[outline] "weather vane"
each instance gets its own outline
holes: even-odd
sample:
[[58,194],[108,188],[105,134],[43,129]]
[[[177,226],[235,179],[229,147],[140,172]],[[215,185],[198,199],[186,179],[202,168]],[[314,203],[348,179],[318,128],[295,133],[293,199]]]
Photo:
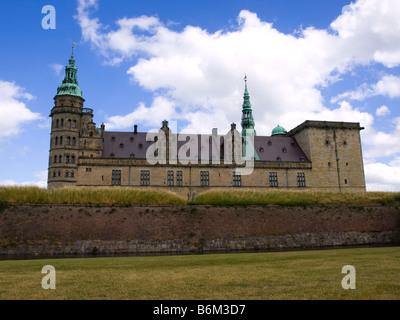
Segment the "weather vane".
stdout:
[[73,57],[74,49],[77,44],[76,42],[73,42],[72,49],[72,55]]

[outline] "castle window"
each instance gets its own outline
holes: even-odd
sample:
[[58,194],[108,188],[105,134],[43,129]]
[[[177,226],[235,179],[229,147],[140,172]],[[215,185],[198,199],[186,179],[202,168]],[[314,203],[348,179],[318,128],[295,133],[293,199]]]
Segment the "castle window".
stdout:
[[59,120],[57,118],[56,123],[56,128],[60,127],[59,126]]
[[64,125],[64,119],[61,119],[61,127],[65,126]]
[[74,136],[72,139],[72,145],[75,146],[76,144],[76,139]]
[[332,166],[331,165],[330,161],[329,163],[328,161],[328,167]]
[[86,168],[86,172],[92,172],[92,168]]
[[67,137],[67,145],[70,145],[71,143],[71,138],[69,137]]
[[74,164],[75,162],[75,156],[71,156],[71,163]]
[[56,171],[53,172],[53,177],[56,177]]
[[73,122],[72,127],[75,128],[76,128],[76,124],[77,124],[76,120],[73,120]]
[[169,186],[173,186],[174,184],[174,171],[170,170],[172,171],[168,171],[167,174],[167,185]]
[[270,172],[269,175],[269,186],[272,187],[278,187],[278,177],[277,172]]
[[329,145],[329,141],[327,139],[325,142],[326,145]]
[[347,145],[347,141],[344,141],[343,144],[346,145]]
[[121,170],[112,170],[112,185],[121,185]]
[[68,164],[70,159],[69,155],[67,155],[66,158],[65,162]]
[[63,143],[63,137],[61,135],[60,140],[60,145],[64,144]]
[[66,178],[69,177],[69,172],[67,171],[66,170],[65,175]]
[[346,162],[346,166],[349,166],[349,164],[350,163]]
[[71,172],[71,177],[74,178],[74,171]]
[[200,171],[200,186],[209,186],[209,171]]
[[59,163],[62,163],[62,156],[60,154],[59,159]]
[[183,183],[183,178],[182,171],[177,171],[176,176],[176,184],[177,186],[181,186],[183,185],[182,181]]
[[345,184],[348,184],[348,180],[346,178],[345,180]]
[[150,184],[150,171],[148,170],[141,170],[140,175],[140,180],[141,186],[149,186]]
[[58,177],[61,177],[61,171],[58,171]]
[[71,121],[69,118],[67,121],[67,127],[71,127]]
[[241,187],[241,174],[236,172],[233,172],[233,187]]
[[55,137],[55,145],[58,145],[58,137]]
[[57,163],[57,155],[55,155],[54,158],[54,163]]
[[305,174],[303,173],[297,173],[297,186],[300,187],[306,187]]

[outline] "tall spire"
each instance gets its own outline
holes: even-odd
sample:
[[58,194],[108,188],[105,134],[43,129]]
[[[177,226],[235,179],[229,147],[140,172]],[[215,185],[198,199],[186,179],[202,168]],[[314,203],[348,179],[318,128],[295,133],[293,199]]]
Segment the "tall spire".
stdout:
[[241,122],[242,130],[242,136],[245,136],[246,134],[256,136],[255,125],[254,119],[252,113],[252,106],[250,102],[250,97],[247,86],[247,75],[245,75],[244,81],[245,81],[244,102],[243,100],[242,111],[242,118]]
[[82,97],[82,92],[78,84],[77,77],[77,68],[75,65],[74,53],[74,49],[75,41],[72,47],[72,52],[70,60],[69,58],[69,63],[65,68],[65,77],[63,81],[61,86],[57,88],[57,95],[71,95],[78,96]]

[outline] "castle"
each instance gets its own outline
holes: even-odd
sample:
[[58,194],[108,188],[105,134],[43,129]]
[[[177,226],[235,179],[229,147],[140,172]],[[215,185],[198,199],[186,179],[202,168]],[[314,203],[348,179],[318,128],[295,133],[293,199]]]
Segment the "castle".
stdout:
[[241,123],[242,130],[240,134],[233,123],[230,131],[222,135],[215,129],[208,135],[179,135],[171,131],[166,120],[162,124],[158,133],[149,133],[139,132],[136,124],[131,132],[116,132],[106,131],[103,123],[99,128],[93,121],[93,109],[84,107],[84,100],[77,79],[77,66],[76,68],[73,53],[65,70],[65,77],[54,98],[54,106],[49,114],[52,119],[48,174],[48,188],[118,186],[167,188],[179,194],[189,198],[211,188],[243,188],[304,189],[338,191],[366,191],[360,135],[360,123],[344,122],[306,121],[288,132],[281,125],[273,129],[271,136],[257,136],[246,78]]

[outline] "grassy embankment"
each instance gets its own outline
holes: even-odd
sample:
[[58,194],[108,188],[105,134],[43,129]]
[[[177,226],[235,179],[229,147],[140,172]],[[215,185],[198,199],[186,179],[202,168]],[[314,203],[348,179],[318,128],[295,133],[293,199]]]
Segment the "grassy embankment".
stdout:
[[[0,299],[109,299],[183,299],[230,299],[235,300],[264,299],[377,299],[396,300],[400,299],[400,251],[398,247],[369,248],[283,252],[178,256],[98,258],[8,261],[0,261]],[[56,290],[42,290],[41,282],[44,276],[41,272],[44,265],[53,265],[56,271]],[[356,270],[356,290],[343,290],[341,283],[343,278],[342,269],[346,265],[353,265]]]
[[0,204],[11,203],[56,204],[87,204],[126,205],[183,205],[187,204],[200,205],[218,205],[222,206],[253,205],[272,205],[295,206],[341,204],[357,204],[370,205],[377,204],[384,205],[400,203],[400,192],[356,192],[350,193],[302,191],[268,190],[263,191],[247,189],[217,189],[208,191],[198,195],[195,200],[190,202],[167,190],[163,191],[151,189],[133,188],[70,188],[49,190],[35,187],[0,187]]

